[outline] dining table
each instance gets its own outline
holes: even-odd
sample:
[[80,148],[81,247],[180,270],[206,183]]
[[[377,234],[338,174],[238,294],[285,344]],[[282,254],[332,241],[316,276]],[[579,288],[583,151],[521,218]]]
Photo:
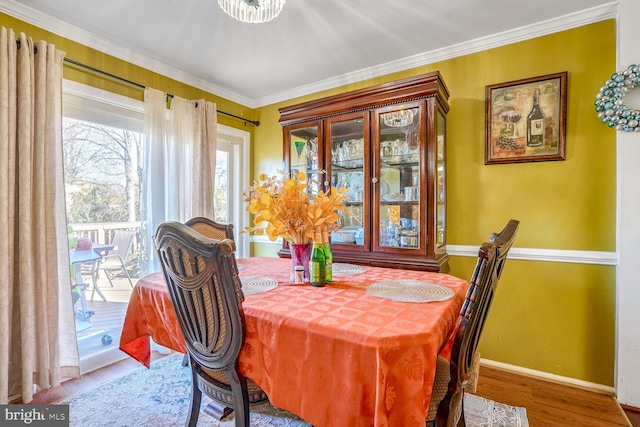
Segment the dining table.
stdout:
[[[291,283],[291,260],[286,258],[250,257],[236,260],[244,296],[245,341],[239,356],[239,370],[263,389],[273,405],[291,412],[317,427],[396,427],[423,426],[429,405],[438,355],[448,357],[460,311],[468,286],[467,280],[441,273],[335,263],[333,280],[323,287]],[[143,276],[134,287],[129,303],[120,340],[120,349],[149,368],[151,360],[151,341],[185,354],[186,347],[162,273],[155,272]]]

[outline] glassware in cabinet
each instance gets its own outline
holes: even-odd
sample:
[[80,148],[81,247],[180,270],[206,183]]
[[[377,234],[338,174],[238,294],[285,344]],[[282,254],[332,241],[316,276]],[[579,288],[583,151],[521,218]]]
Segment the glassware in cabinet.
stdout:
[[342,212],[338,220],[339,229],[333,232],[331,236],[331,244],[355,245],[359,251],[365,243],[365,236],[368,232],[368,218],[364,214],[368,209],[370,187],[368,178],[369,162],[369,140],[365,133],[365,128],[368,128],[368,117],[362,112],[327,119],[325,126],[325,132],[330,145],[328,173],[330,177],[330,185],[342,189],[346,189],[346,204],[349,208],[350,213]]
[[380,201],[378,209],[379,224],[377,241],[380,248],[420,249],[424,244],[420,238],[421,221],[420,202],[422,191],[420,184],[421,163],[420,148],[420,107],[414,104],[381,109],[376,111],[378,133],[375,138],[378,142],[379,154],[378,168],[376,174],[378,184],[378,196]]
[[304,172],[307,177],[307,190],[310,198],[322,188],[324,178],[321,172],[322,168],[320,150],[319,143],[321,135],[319,124],[315,123],[314,124],[297,127],[290,129],[287,136],[288,142],[288,157],[289,173],[293,175],[300,172]]

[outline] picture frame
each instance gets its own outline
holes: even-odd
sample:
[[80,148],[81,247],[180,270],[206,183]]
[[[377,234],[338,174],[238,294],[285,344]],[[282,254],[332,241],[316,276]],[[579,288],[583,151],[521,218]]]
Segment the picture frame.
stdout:
[[497,164],[565,160],[567,85],[567,72],[551,74],[486,86],[485,113],[485,165]]

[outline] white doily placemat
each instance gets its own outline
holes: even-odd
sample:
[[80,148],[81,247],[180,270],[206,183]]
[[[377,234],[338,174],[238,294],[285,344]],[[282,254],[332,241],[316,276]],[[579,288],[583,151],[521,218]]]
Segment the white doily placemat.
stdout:
[[332,276],[349,276],[362,273],[366,270],[364,267],[358,265],[343,263],[332,263]]
[[447,287],[426,282],[414,280],[388,280],[375,283],[367,287],[367,292],[371,295],[394,301],[405,302],[414,302],[418,303],[425,302],[444,301],[454,297],[454,291]]
[[242,283],[242,290],[245,295],[251,295],[260,293],[268,291],[277,287],[278,283],[276,279],[265,277],[241,277],[240,279]]

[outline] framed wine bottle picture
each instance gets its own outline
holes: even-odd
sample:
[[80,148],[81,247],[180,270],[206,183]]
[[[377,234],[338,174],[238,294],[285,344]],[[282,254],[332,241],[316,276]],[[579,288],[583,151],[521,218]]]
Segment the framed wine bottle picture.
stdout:
[[567,71],[553,74],[486,86],[486,99],[485,164],[492,164],[564,160],[565,153],[567,87]]

